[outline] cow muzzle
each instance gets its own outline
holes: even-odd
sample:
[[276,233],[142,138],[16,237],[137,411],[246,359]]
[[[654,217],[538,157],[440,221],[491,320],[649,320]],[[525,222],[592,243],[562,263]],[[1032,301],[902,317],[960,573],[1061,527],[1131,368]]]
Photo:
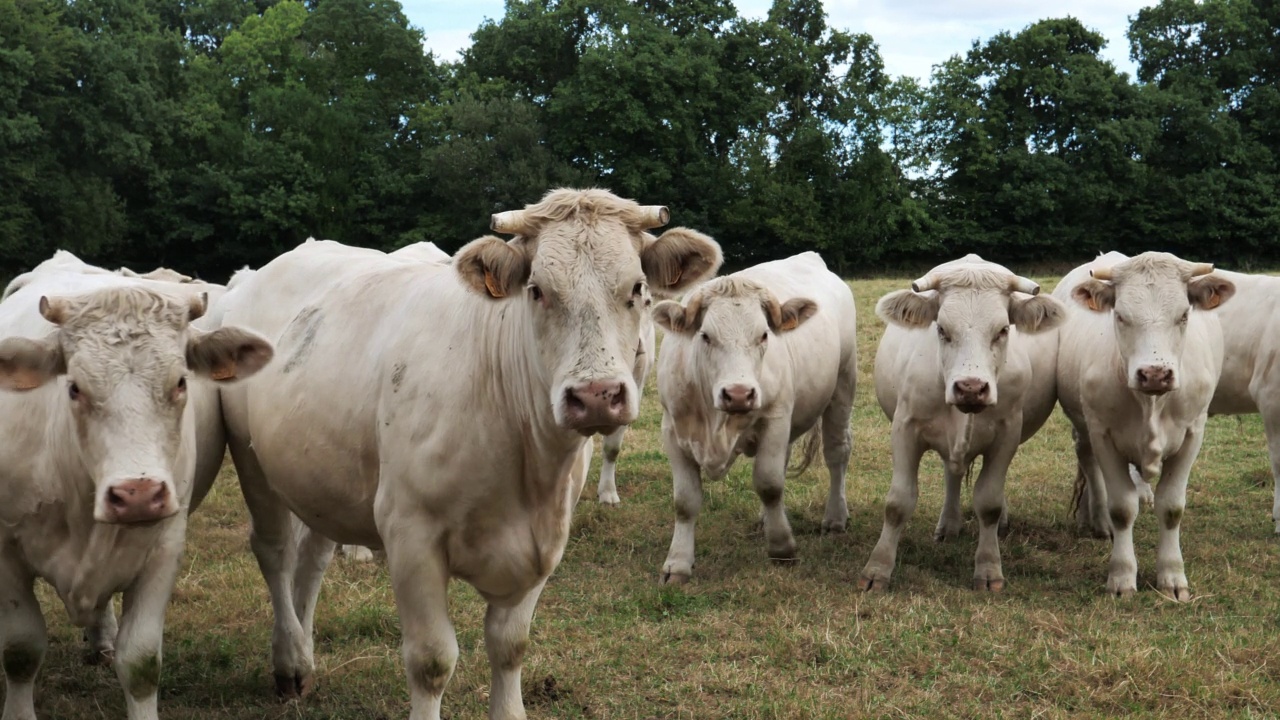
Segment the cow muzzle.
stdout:
[[160,480],[142,477],[109,483],[95,509],[94,519],[100,522],[121,524],[142,523],[160,520],[176,514],[179,509],[171,484]]
[[731,384],[722,386],[716,394],[715,403],[717,409],[730,414],[745,414],[757,409],[759,405],[759,392],[754,386],[745,384]]
[[562,415],[566,429],[576,430],[586,437],[597,433],[606,434],[633,421],[635,417],[630,405],[627,384],[619,380],[593,381],[573,385],[565,389],[562,401]]
[[981,412],[994,404],[990,383],[979,378],[960,378],[952,384],[950,403],[962,412],[971,414]]
[[1145,365],[1140,367],[1135,371],[1133,381],[1133,388],[1146,394],[1158,396],[1169,392],[1177,388],[1176,377],[1173,368],[1163,365]]

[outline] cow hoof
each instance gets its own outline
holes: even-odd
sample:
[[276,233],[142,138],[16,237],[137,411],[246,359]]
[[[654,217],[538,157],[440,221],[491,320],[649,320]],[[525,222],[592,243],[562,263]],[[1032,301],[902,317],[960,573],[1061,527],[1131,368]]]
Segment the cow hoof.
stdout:
[[83,661],[85,665],[91,666],[112,667],[114,660],[114,648],[96,649],[91,649],[87,650],[83,657]]
[[939,525],[935,530],[933,536],[933,540],[937,543],[941,543],[953,538],[959,537],[960,532],[959,527]]
[[980,578],[974,578],[974,590],[980,592],[1001,593],[1005,586],[1005,582],[1003,578],[994,578],[990,579]]
[[606,493],[598,495],[598,500],[601,505],[611,507],[616,507],[620,505],[620,498],[616,492],[612,493]]
[[844,534],[847,529],[847,520],[836,521],[830,520],[825,520],[822,525],[822,533],[827,534]]
[[275,677],[276,691],[278,697],[283,700],[289,700],[303,697],[311,691],[314,681],[313,675],[282,674],[276,673]]
[[1120,599],[1125,599],[1133,597],[1136,593],[1136,588],[1132,587],[1109,587],[1108,592],[1111,596]]
[[691,575],[687,573],[671,572],[664,572],[660,579],[660,584],[666,586],[684,586],[690,581]]
[[859,579],[859,586],[862,591],[867,592],[882,592],[888,590],[890,581],[889,578],[871,577],[864,575]]
[[1158,589],[1162,594],[1178,602],[1190,602],[1192,598],[1192,594],[1189,587],[1167,587]]
[[771,546],[768,550],[768,555],[771,560],[778,562],[786,562],[795,561],[797,554],[796,544],[792,541],[780,547],[775,548]]

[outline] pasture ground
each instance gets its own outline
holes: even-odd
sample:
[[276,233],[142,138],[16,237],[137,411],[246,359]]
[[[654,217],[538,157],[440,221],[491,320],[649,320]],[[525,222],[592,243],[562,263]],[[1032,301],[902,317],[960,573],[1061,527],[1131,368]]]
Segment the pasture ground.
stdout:
[[[624,718],[1079,717],[1276,717],[1280,710],[1280,548],[1269,519],[1272,486],[1259,418],[1214,418],[1190,483],[1182,543],[1195,601],[1180,606],[1153,590],[1156,518],[1145,508],[1136,525],[1140,593],[1121,602],[1104,594],[1109,543],[1079,536],[1069,512],[1074,463],[1068,424],[1059,412],[1016,456],[1007,485],[1013,531],[1001,546],[1008,587],[1002,595],[979,595],[969,589],[977,534],[965,488],[966,533],[941,546],[931,540],[942,497],[940,466],[931,454],[922,468],[921,500],[902,541],[891,591],[865,596],[855,584],[880,531],[883,501],[890,479],[889,425],[875,402],[870,373],[882,325],[872,311],[879,296],[910,283],[903,278],[853,281],[860,315],[860,374],[854,421],[855,445],[848,481],[849,533],[820,535],[827,480],[821,462],[787,485],[785,498],[799,545],[799,562],[787,567],[770,564],[755,524],[759,503],[750,488],[750,463],[741,459],[726,480],[708,485],[699,525],[695,579],[683,589],[657,586],[672,531],[671,480],[659,440],[660,412],[651,377],[640,417],[628,434],[618,472],[622,507],[603,508],[594,500],[599,448],[563,561],[541,598],[524,667],[524,697],[531,718]],[[269,662],[271,615],[265,587],[248,546],[247,516],[229,463],[211,496],[192,518],[185,563],[168,615],[160,706],[164,718],[202,720],[305,718],[313,720],[400,719],[410,710],[399,654],[399,626],[385,565],[334,560],[321,596],[316,622],[317,686],[301,703],[275,700]],[[122,693],[111,669],[81,665],[82,642],[48,587],[41,586],[52,642],[36,691],[41,718],[124,718]],[[483,603],[469,585],[454,583],[450,601],[462,654],[444,700],[446,718],[484,718],[490,671],[483,646]]]

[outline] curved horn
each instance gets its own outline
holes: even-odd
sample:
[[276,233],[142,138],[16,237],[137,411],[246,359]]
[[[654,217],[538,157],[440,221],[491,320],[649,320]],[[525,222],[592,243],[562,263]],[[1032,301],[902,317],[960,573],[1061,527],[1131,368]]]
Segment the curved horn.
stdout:
[[912,282],[910,287],[913,292],[920,293],[931,290],[936,290],[938,286],[938,277],[931,273]]
[[663,226],[669,222],[670,216],[669,209],[665,206],[652,205],[654,206],[640,206],[640,227],[645,230]]
[[1037,283],[1027,278],[1014,275],[1010,281],[1010,286],[1011,290],[1031,295],[1038,295],[1041,289]]
[[1209,274],[1214,271],[1214,265],[1211,263],[1190,263],[1190,277],[1197,277]]
[[1095,279],[1109,281],[1113,279],[1112,268],[1108,267],[1104,268],[1097,268],[1090,271],[1090,276]]
[[495,232],[510,234],[521,234],[526,228],[525,215],[525,210],[515,210],[492,214],[490,227]]

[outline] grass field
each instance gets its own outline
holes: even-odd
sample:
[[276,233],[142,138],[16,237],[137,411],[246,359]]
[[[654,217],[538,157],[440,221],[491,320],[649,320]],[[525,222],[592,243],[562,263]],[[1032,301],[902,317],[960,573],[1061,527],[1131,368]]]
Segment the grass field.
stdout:
[[[1069,716],[1276,717],[1280,712],[1280,554],[1269,517],[1272,489],[1260,419],[1214,418],[1190,481],[1181,541],[1195,601],[1177,605],[1154,592],[1155,517],[1144,508],[1136,528],[1140,593],[1128,601],[1104,595],[1109,544],[1077,535],[1069,511],[1074,464],[1068,425],[1060,413],[1018,452],[1007,485],[1012,531],[1001,545],[1007,589],[994,597],[970,591],[977,531],[965,490],[966,528],[960,539],[940,545],[931,540],[942,497],[940,464],[929,454],[922,470],[921,501],[901,544],[892,589],[885,594],[863,595],[854,585],[880,531],[883,499],[890,479],[889,425],[874,401],[869,373],[882,325],[872,312],[876,299],[911,278],[854,281],[860,320],[860,377],[854,418],[855,446],[848,481],[851,518],[847,535],[819,534],[827,490],[822,462],[788,484],[785,499],[799,546],[799,562],[782,568],[767,561],[763,538],[753,530],[758,510],[746,459],[723,481],[708,484],[699,524],[695,578],[681,589],[656,584],[672,531],[671,480],[659,438],[660,412],[651,380],[619,462],[620,509],[595,502],[595,464],[562,562],[541,598],[524,664],[524,698],[531,718],[637,718],[1064,717]],[[168,614],[160,705],[162,718],[200,720],[405,718],[410,708],[399,656],[399,626],[385,565],[334,561],[317,610],[317,690],[300,702],[280,703],[274,697],[270,666],[271,613],[264,584],[249,549],[247,516],[229,464],[210,497],[192,519],[183,571]],[[41,718],[124,718],[123,697],[112,670],[81,665],[82,642],[48,587],[41,587],[52,641],[36,693]],[[455,582],[450,597],[462,655],[443,701],[447,718],[480,718],[486,714],[489,669],[483,646],[483,602],[467,585]]]

